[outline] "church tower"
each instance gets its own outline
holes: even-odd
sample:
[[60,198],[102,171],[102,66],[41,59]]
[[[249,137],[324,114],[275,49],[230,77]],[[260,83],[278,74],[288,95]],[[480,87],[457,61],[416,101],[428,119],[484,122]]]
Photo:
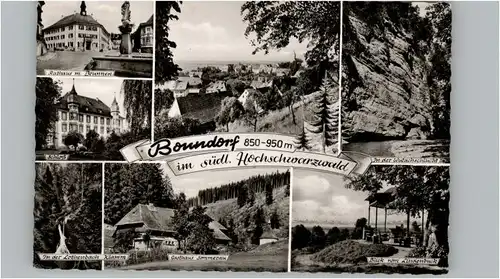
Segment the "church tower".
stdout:
[[119,133],[121,129],[120,128],[120,115],[119,106],[116,100],[116,94],[111,105],[111,113],[113,126],[112,129],[117,133]]

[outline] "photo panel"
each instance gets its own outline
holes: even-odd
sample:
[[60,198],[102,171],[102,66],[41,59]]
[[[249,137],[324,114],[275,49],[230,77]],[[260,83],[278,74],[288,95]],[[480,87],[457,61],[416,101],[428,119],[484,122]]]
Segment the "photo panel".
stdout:
[[152,80],[120,79],[74,78],[66,78],[38,77],[36,81],[36,124],[35,128],[36,146],[36,160],[41,161],[45,160],[52,161],[64,160],[77,161],[124,161],[120,149],[131,143],[151,137],[152,93]]
[[[301,149],[336,155],[339,149],[339,84],[340,20],[340,1],[287,2],[197,1],[179,2],[156,2],[156,26],[155,79],[155,139],[173,138],[211,133],[272,133],[296,137]],[[225,16],[221,16],[220,11],[225,11]]]
[[292,201],[291,272],[365,273],[444,274],[448,272],[448,261],[449,249],[448,234],[450,209],[449,205],[450,199],[449,185],[450,181],[449,167],[439,166],[372,166],[365,174],[346,177],[338,175],[293,169]]
[[154,1],[38,1],[37,34],[37,75],[54,76],[81,76],[104,77],[152,78],[153,69],[154,29],[153,25]]
[[[33,238],[33,265],[38,268],[53,269],[59,269],[102,270],[102,261],[94,255],[103,253],[102,245],[102,163],[48,163],[42,162],[35,165],[36,174],[35,183],[34,207],[33,212],[34,217]],[[48,260],[38,253],[54,255],[60,259],[58,261]]]
[[135,164],[105,163],[105,234],[105,254],[128,254],[128,259],[124,261],[105,261],[105,269],[136,270],[235,271],[247,271],[286,272],[288,264],[290,193],[290,172],[288,168],[259,168],[240,170],[215,171],[181,176],[173,175],[166,163],[149,163]]
[[364,153],[374,157],[375,162],[386,163],[449,163],[450,138],[451,48],[451,3],[441,2],[356,2],[343,2],[342,83],[342,151],[352,151]]

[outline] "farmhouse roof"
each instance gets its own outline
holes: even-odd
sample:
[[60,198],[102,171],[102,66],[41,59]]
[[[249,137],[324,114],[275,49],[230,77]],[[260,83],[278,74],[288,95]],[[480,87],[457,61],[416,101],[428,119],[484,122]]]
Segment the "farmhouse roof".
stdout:
[[224,94],[207,94],[199,95],[193,94],[189,94],[184,97],[180,97],[176,99],[181,115],[185,117],[196,119],[203,123],[209,122],[213,120],[220,110],[223,99],[230,95]]
[[157,230],[155,231],[173,232],[173,228],[171,220],[174,215],[174,210],[169,208],[156,207],[151,205],[138,204],[121,219],[115,226],[118,228],[123,226],[138,225],[142,224],[144,229]]
[[79,104],[79,111],[82,112],[111,117],[111,108],[104,104],[101,100],[79,95],[77,93],[75,89],[74,84],[71,91],[67,93],[62,97],[59,100],[57,105],[59,109],[68,111],[68,97],[71,95],[73,99],[73,103]]
[[[138,204],[129,212],[115,225],[116,229],[120,229],[122,227],[130,227],[134,226],[139,227],[143,230],[151,230],[163,232],[174,232],[172,221],[174,214],[174,209],[168,208],[158,207],[151,205]],[[221,240],[231,240],[221,231],[226,229],[221,224],[216,221],[212,221],[209,225],[209,228],[213,230],[215,238]]]

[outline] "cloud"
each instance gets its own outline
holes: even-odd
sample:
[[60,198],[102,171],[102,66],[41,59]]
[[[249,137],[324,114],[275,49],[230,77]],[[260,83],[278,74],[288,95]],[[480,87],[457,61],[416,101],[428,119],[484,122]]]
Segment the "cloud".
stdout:
[[114,13],[114,12],[118,12],[119,11],[118,7],[114,7],[106,4],[102,4],[100,5],[96,8],[96,9],[100,11]]
[[329,180],[326,179],[326,178],[314,175],[314,176],[297,177],[294,182],[293,193],[294,201],[314,200],[320,204],[327,205],[331,202],[331,198],[334,193],[334,185],[331,185]]
[[[224,27],[212,25],[210,22],[205,22],[197,24],[193,24],[189,22],[183,22],[180,27],[183,29],[183,32],[189,32],[196,33],[192,36],[202,36],[208,38],[210,41],[223,40],[223,41],[227,39],[227,33]],[[192,37],[197,39],[201,39],[198,37]]]

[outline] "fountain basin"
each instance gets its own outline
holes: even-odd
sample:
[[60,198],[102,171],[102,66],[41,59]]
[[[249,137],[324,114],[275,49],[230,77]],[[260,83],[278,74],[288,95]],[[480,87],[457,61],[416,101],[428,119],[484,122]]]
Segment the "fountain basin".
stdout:
[[103,57],[93,57],[94,65],[93,70],[110,71],[114,71],[116,76],[127,77],[137,77],[152,78],[153,59],[152,54],[144,54],[136,53],[138,54],[122,55],[106,55]]

